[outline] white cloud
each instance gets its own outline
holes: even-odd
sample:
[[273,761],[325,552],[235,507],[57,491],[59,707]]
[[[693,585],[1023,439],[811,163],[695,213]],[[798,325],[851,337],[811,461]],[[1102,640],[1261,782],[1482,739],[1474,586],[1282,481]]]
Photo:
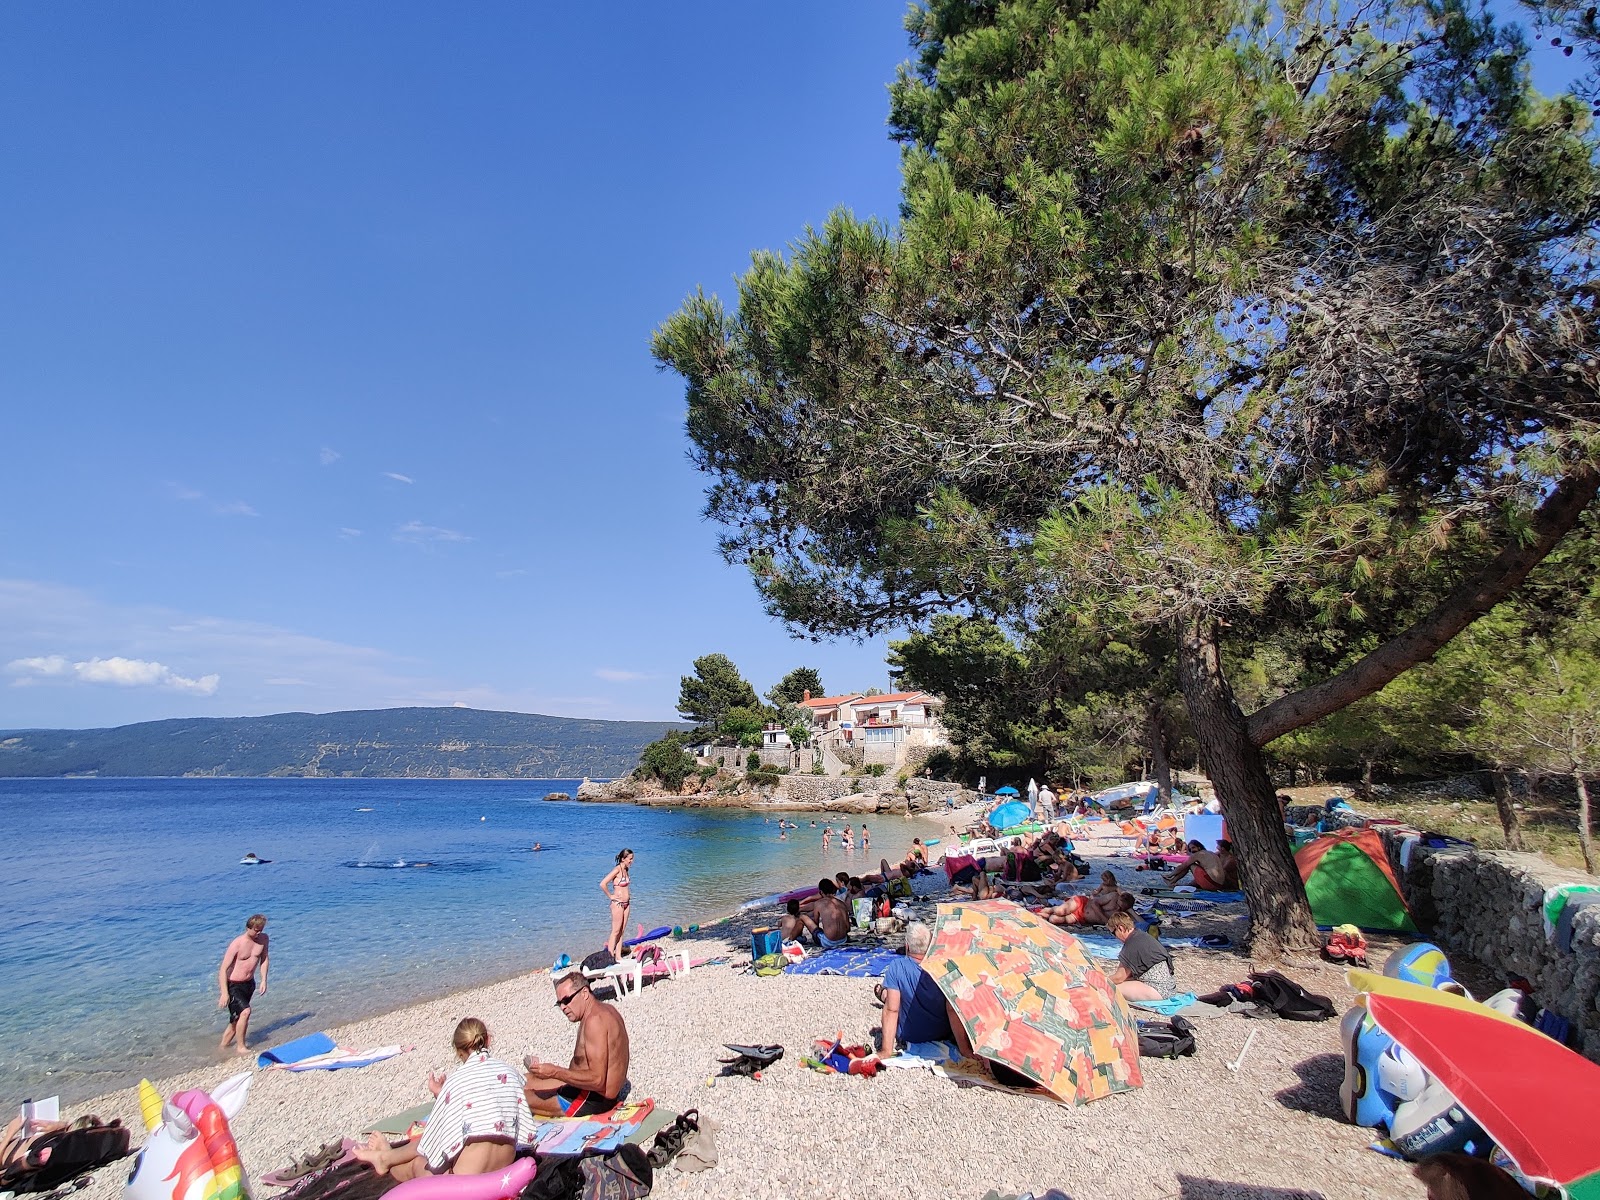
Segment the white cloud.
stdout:
[[209,501],[206,493],[183,484],[169,481],[165,486],[173,499],[187,503],[209,503],[214,513],[221,516],[242,516],[255,517],[260,515],[253,506],[241,500],[226,502],[217,502]]
[[319,455],[319,461],[322,466],[328,466],[339,460],[342,456],[339,452],[327,446],[323,446],[320,450]]
[[612,682],[624,682],[643,681],[652,677],[644,672],[602,667],[594,670],[594,675],[600,679]]
[[7,665],[7,671],[18,677],[17,684],[26,684],[42,678],[69,678],[76,682],[132,687],[159,687],[206,696],[214,694],[220,683],[220,675],[212,673],[194,679],[180,675],[162,663],[116,656],[105,658],[96,657],[72,663],[63,655],[17,658]]
[[494,572],[495,577],[499,579],[507,579],[527,576],[530,572],[524,568],[515,568],[498,570]]
[[382,473],[384,477],[405,484],[409,485],[414,483],[414,479],[406,475],[400,473],[387,471]]
[[219,515],[256,517],[260,514],[250,505],[242,501],[235,501],[214,506],[214,511]]
[[205,499],[204,493],[179,483],[169,481],[166,486],[170,494],[174,499],[185,502],[193,502]]
[[465,542],[474,540],[471,536],[455,530],[426,524],[416,520],[412,520],[397,527],[393,535],[394,540],[414,543]]
[[342,538],[351,539],[362,536],[363,530],[349,527],[340,527],[339,533]]

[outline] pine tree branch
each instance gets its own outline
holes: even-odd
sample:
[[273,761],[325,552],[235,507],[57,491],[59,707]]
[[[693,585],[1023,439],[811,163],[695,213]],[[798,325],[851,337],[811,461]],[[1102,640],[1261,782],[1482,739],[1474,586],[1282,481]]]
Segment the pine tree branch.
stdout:
[[1504,547],[1482,570],[1462,581],[1425,618],[1333,677],[1272,702],[1248,718],[1249,736],[1256,746],[1262,746],[1285,734],[1326,717],[1358,699],[1377,692],[1409,668],[1427,660],[1465,628],[1507,597],[1574,527],[1600,488],[1600,469],[1585,465],[1568,473],[1533,514],[1525,535]]

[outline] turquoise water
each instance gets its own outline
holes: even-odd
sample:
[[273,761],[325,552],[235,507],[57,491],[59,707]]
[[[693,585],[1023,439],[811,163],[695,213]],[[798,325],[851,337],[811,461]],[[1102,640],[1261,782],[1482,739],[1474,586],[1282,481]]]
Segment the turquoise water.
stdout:
[[[26,1096],[84,1097],[208,1060],[227,1019],[215,1006],[219,956],[251,912],[267,913],[272,946],[269,991],[256,1003],[251,1042],[280,1040],[548,963],[564,951],[577,958],[604,943],[609,910],[597,884],[624,845],[636,850],[633,919],[647,926],[685,924],[727,914],[748,898],[803,885],[843,868],[856,872],[931,830],[906,818],[873,818],[874,851],[822,851],[809,814],[792,815],[801,827],[779,842],[777,820],[740,810],[677,810],[543,801],[549,791],[576,792],[577,781],[0,779],[0,1112]],[[246,851],[273,861],[257,868],[238,865]]]

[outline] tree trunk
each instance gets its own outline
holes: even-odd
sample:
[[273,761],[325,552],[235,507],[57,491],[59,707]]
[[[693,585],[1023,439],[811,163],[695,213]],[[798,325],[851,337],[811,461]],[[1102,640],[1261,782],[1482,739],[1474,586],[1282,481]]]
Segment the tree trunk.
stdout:
[[1369,802],[1372,798],[1372,784],[1374,763],[1372,757],[1363,757],[1362,762],[1362,773],[1358,795],[1363,802]]
[[1491,772],[1491,776],[1497,812],[1501,825],[1507,850],[1520,851],[1524,849],[1519,821],[1513,800],[1508,773],[1503,768],[1496,768]]
[[1264,755],[1251,739],[1246,720],[1222,671],[1215,629],[1206,621],[1193,621],[1178,629],[1178,672],[1180,687],[1199,747],[1202,768],[1213,784],[1221,802],[1238,859],[1241,884],[1250,909],[1249,947],[1254,958],[1279,959],[1286,953],[1316,953],[1320,940],[1283,825]]
[[1163,807],[1170,803],[1172,795],[1172,779],[1162,701],[1154,700],[1147,707],[1146,721],[1153,775],[1158,785],[1159,798]]
[[1590,801],[1585,779],[1582,771],[1575,771],[1573,775],[1578,801],[1578,834],[1580,847],[1587,872],[1592,875],[1596,873],[1590,819]]

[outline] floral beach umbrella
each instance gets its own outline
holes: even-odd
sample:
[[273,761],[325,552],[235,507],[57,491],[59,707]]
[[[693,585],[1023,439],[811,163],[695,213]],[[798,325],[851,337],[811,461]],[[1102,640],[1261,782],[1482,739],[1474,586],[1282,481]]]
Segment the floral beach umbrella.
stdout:
[[1011,1067],[1062,1100],[1081,1103],[1141,1086],[1137,1027],[1121,997],[1074,936],[1008,900],[939,905],[932,945],[922,964],[944,991],[969,1035],[976,1054]]

